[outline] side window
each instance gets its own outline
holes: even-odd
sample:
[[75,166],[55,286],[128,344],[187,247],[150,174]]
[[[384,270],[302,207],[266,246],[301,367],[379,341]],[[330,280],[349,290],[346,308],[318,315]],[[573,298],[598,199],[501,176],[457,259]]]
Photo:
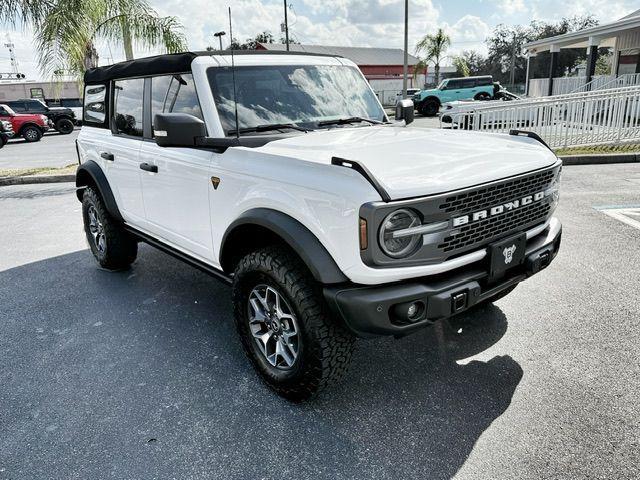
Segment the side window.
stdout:
[[26,102],[25,102],[27,110],[34,113],[46,113],[47,111],[46,107],[40,102],[38,101],[28,101]]
[[14,112],[19,113],[24,112],[26,111],[26,107],[23,101],[15,101],[13,102],[7,102],[7,104]]
[[102,85],[91,85],[85,87],[84,104],[84,122],[104,123],[106,116],[106,106],[105,102],[106,92],[106,86]]
[[155,77],[152,80],[151,102],[152,102],[151,120],[153,125],[155,115],[159,113],[185,113],[193,115],[203,120],[203,117],[196,92],[193,79],[191,74],[184,74],[182,75],[174,75]]
[[461,81],[459,80],[449,80],[449,81],[446,88],[447,88],[447,90],[457,89],[461,88]]
[[476,84],[476,83],[475,79],[463,79],[465,80],[461,80],[461,88],[474,88]]
[[114,114],[113,119],[115,132],[121,134],[143,137],[143,103],[144,79],[131,79],[129,80],[114,81]]
[[9,114],[1,105],[0,108],[0,116],[9,116]]

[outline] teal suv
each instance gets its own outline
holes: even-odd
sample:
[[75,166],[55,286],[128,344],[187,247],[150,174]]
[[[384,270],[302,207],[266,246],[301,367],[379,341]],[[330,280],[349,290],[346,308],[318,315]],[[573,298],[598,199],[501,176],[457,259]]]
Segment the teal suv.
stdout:
[[442,81],[437,88],[422,90],[414,95],[413,100],[417,110],[421,114],[427,116],[435,116],[438,112],[442,104],[453,101],[474,99],[475,100],[492,100],[494,93],[494,84],[491,76],[479,76],[475,77],[451,78]]

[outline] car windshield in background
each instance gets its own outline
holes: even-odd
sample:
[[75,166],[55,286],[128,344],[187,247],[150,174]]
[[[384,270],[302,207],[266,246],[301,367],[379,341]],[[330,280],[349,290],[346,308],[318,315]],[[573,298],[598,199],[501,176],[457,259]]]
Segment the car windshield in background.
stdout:
[[[236,67],[235,75],[238,118],[239,128],[247,132],[258,127],[267,132],[264,126],[290,124],[307,129],[323,127],[319,123],[348,118],[352,119],[357,117],[380,122],[385,121],[385,114],[366,81],[356,68],[343,66],[317,65],[288,65],[286,66],[248,66]],[[219,115],[224,131],[229,134],[236,130],[233,79],[232,69],[227,67],[218,67],[208,69],[208,75]],[[369,121],[363,121],[362,125],[370,125]]]

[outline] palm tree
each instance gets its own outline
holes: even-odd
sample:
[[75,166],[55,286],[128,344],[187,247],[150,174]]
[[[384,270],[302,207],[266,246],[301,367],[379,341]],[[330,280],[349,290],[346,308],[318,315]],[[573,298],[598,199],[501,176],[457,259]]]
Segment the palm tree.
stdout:
[[181,25],[175,17],[160,17],[148,4],[145,0],[4,0],[3,8],[0,14],[0,21],[15,22],[17,20],[35,27],[40,69],[46,74],[51,74],[61,71],[81,79],[86,69],[97,66],[98,59],[95,44],[96,39],[100,38],[123,45],[126,60],[133,59],[133,44],[137,43],[144,48],[161,47],[168,53],[186,50],[186,44]]
[[414,71],[420,71],[425,69],[429,63],[433,63],[434,67],[435,81],[436,85],[439,84],[440,68],[440,63],[445,57],[445,52],[451,44],[450,37],[446,34],[442,28],[439,28],[435,34],[426,34],[416,45],[416,55],[420,55],[423,51],[425,55],[416,66]]

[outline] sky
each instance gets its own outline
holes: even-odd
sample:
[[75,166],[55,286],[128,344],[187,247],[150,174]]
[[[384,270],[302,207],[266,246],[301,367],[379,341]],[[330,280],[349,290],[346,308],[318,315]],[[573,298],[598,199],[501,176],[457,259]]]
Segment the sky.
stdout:
[[[565,16],[592,14],[602,23],[615,20],[639,8],[637,0],[475,0],[409,0],[409,50],[412,54],[419,38],[441,27],[450,35],[453,43],[448,55],[453,56],[464,50],[475,50],[486,53],[484,40],[498,24],[527,24],[533,20],[556,21]],[[288,0],[290,35],[300,43],[344,46],[403,47],[403,0]],[[232,8],[234,36],[242,41],[266,30],[279,37],[284,8],[282,0],[148,0],[160,15],[175,15],[185,27],[184,31],[190,50],[202,50],[209,45],[218,46],[218,41],[212,34],[221,30],[228,31],[227,6]],[[27,28],[14,28],[0,24],[0,73],[10,71],[9,51],[3,46],[7,42],[5,35],[10,33],[21,71],[31,80],[41,79],[32,42],[33,32]],[[98,40],[97,44],[101,66],[125,59],[121,45]],[[145,56],[159,52],[135,50],[136,56]],[[227,34],[223,45],[230,41]]]

